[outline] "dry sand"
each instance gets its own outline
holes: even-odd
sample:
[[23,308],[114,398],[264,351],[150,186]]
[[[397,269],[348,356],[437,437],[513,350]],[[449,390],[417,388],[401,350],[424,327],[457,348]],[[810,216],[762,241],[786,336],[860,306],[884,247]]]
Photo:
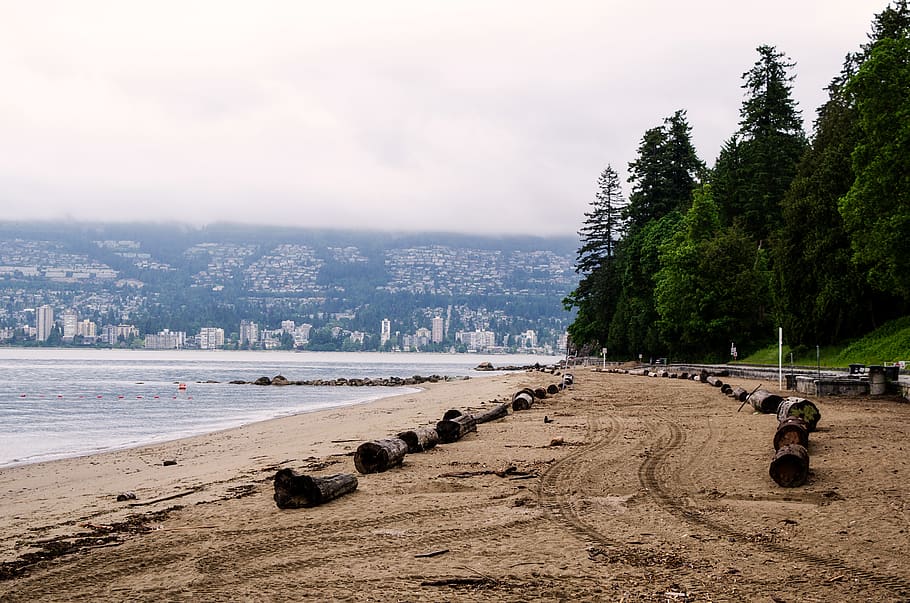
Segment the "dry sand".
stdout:
[[[783,490],[768,477],[776,418],[754,414],[706,383],[575,370],[576,385],[508,418],[484,425],[461,441],[407,457],[402,468],[360,477],[358,491],[318,508],[280,511],[273,502],[272,476],[284,466],[318,475],[354,471],[351,454],[359,442],[436,421],[446,409],[487,406],[524,386],[543,387],[560,379],[542,372],[521,373],[430,385],[425,391],[342,410],[302,415],[147,448],[0,470],[0,562],[0,601],[182,601],[768,601],[905,601],[910,599],[908,445],[910,406],[895,399],[815,399],[823,418],[810,439],[811,475],[806,486]],[[55,550],[70,552],[37,562],[28,553]],[[137,494],[135,502],[115,501],[124,490]],[[750,389],[758,382],[731,380]]]

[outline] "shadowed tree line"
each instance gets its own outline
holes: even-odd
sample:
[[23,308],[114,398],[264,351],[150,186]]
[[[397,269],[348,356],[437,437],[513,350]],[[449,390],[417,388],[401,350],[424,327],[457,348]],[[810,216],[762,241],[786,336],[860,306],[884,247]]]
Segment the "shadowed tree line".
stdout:
[[575,344],[599,352],[605,346],[612,358],[665,357],[693,360],[729,359],[731,341],[742,355],[776,340],[776,327],[781,325],[792,348],[838,344],[910,311],[910,14],[906,0],[899,0],[875,15],[867,43],[846,56],[843,67],[827,88],[828,100],[818,109],[811,137],[803,131],[801,115],[792,96],[795,64],[775,46],[758,46],[758,60],[743,76],[744,97],[738,129],[725,142],[711,169],[696,155],[685,111],[679,110],[643,135],[635,160],[629,164],[630,195],[625,200],[617,173],[609,164],[597,180],[597,193],[582,227],[576,263],[580,284],[563,302],[567,309],[578,312],[569,332]]

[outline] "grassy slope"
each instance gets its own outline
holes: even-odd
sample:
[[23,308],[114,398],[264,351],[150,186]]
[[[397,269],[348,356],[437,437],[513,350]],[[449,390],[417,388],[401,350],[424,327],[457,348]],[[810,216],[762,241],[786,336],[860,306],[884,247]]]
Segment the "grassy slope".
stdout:
[[[822,347],[819,351],[819,365],[826,367],[845,367],[852,363],[871,365],[880,365],[901,360],[910,362],[910,315],[887,323],[867,335],[844,346]],[[759,351],[739,361],[746,364],[763,364],[778,365],[778,349],[776,345]],[[816,351],[814,348],[794,355],[793,365],[816,366]],[[789,366],[791,349],[784,345],[784,364]]]

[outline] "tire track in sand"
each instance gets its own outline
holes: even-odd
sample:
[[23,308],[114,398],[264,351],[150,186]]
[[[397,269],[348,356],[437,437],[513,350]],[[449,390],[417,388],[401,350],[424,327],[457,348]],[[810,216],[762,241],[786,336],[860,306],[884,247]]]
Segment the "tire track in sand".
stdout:
[[[580,517],[566,493],[573,484],[579,483],[586,462],[592,464],[587,473],[593,469],[606,467],[613,459],[608,455],[601,457],[600,453],[613,445],[622,431],[622,423],[616,418],[610,415],[596,415],[592,413],[588,417],[588,436],[595,441],[580,448],[551,465],[541,476],[537,491],[538,501],[548,518],[554,521],[565,523],[584,539],[589,539],[601,544],[616,546],[620,544],[605,535]],[[606,428],[601,427],[600,418],[605,418],[608,424]]]
[[[665,440],[659,437],[650,455],[639,466],[639,479],[641,484],[658,504],[677,518],[710,530],[720,535],[734,538],[738,541],[748,541],[748,534],[708,518],[696,511],[688,508],[681,502],[683,498],[672,494],[665,486],[658,476],[660,468],[666,464],[671,454],[681,448],[685,441],[685,435],[679,424],[669,419],[658,420],[669,428],[669,437]],[[781,556],[792,562],[824,567],[834,571],[850,574],[856,578],[877,586],[883,586],[902,597],[910,597],[910,581],[902,577],[872,571],[856,567],[840,559],[823,555],[774,542],[750,542],[750,545]]]

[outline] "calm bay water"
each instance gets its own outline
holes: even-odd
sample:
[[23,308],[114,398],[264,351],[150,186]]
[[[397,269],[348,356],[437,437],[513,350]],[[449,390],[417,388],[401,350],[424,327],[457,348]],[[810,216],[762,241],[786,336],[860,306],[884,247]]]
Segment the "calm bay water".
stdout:
[[[490,374],[472,370],[481,362],[488,361],[495,366],[555,363],[559,357],[512,355],[383,354],[375,353],[151,351],[1,348],[0,353],[0,467],[82,455],[186,437],[273,418],[329,408],[348,406],[414,390],[410,388],[368,387],[317,387],[305,386],[265,387],[229,384],[231,380],[252,381],[261,376],[283,375],[289,379],[409,377],[415,375],[467,376],[482,377]],[[180,390],[177,383],[186,383],[186,390]]]

